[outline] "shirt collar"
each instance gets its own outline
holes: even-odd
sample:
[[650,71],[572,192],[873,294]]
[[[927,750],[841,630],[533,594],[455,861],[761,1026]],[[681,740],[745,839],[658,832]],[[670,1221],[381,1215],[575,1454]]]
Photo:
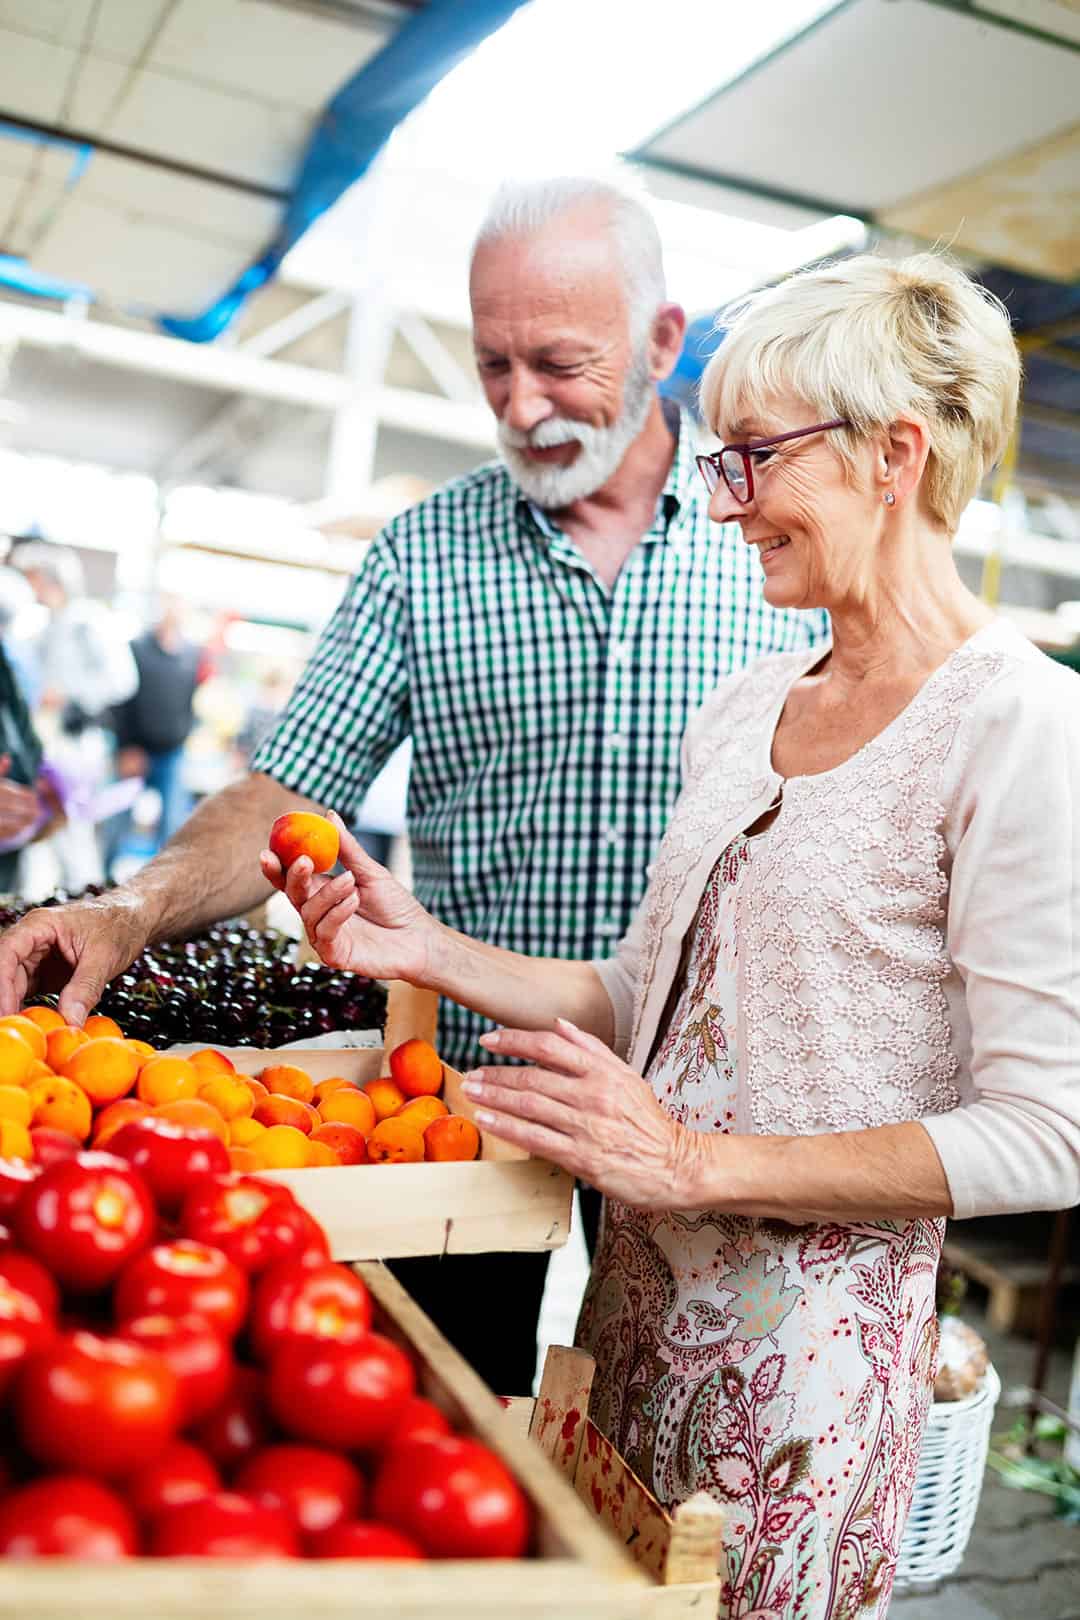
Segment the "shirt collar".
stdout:
[[[667,538],[675,521],[690,501],[694,480],[697,476],[695,459],[696,449],[694,424],[690,414],[671,399],[661,397],[660,403],[666,422],[675,439],[675,451],[670,470],[657,504],[656,516],[649,533]],[[519,490],[517,494],[518,510],[527,514],[541,534],[548,540],[555,540],[562,532],[551,516]]]

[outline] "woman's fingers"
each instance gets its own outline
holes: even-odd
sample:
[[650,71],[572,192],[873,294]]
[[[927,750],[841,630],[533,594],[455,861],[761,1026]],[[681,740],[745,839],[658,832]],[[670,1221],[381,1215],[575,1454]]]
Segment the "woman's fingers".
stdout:
[[285,872],[277,856],[268,849],[260,851],[260,864],[263,874],[278,892],[284,892],[286,887],[285,878]]
[[[306,908],[302,915],[308,935],[313,944],[329,942],[340,932],[357,912],[359,903],[354,888],[335,904],[324,910],[317,921],[310,919]],[[316,897],[316,902],[322,898],[321,894]]]
[[327,816],[339,830],[339,860],[349,874],[357,881],[370,880],[374,877],[385,873],[386,869],[371,857],[335,812],[331,811]]
[[555,1025],[559,1034],[573,1045],[598,1056],[612,1057],[611,1048],[597,1037],[576,1025],[562,1016],[555,1018]]
[[465,1080],[466,1093],[479,1103],[513,1115],[543,1123],[570,1135],[578,1133],[584,1117],[578,1089],[563,1076],[541,1069],[523,1067],[519,1068],[488,1068],[471,1071]]
[[479,1127],[506,1142],[521,1148],[535,1157],[554,1162],[575,1176],[587,1174],[583,1159],[571,1138],[549,1127],[484,1108],[476,1111],[475,1120]]
[[548,1069],[554,1069],[566,1075],[583,1077],[590,1069],[590,1060],[580,1048],[576,1048],[563,1036],[552,1031],[502,1028],[486,1033],[480,1037],[480,1044],[499,1055],[523,1059]]

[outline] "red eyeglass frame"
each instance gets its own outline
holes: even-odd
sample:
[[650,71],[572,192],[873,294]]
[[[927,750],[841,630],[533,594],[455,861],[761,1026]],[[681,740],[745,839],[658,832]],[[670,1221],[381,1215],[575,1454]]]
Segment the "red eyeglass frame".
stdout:
[[[716,452],[696,455],[695,461],[711,496],[722,478],[733,498],[743,504],[754,499],[753,469],[749,453],[813,434],[851,425],[849,419],[834,419],[802,429],[789,431],[772,437],[745,443],[725,444]],[[741,456],[747,489],[745,496],[739,494],[732,486],[723,465],[723,458],[732,452]],[[711,482],[707,466],[715,476]]]

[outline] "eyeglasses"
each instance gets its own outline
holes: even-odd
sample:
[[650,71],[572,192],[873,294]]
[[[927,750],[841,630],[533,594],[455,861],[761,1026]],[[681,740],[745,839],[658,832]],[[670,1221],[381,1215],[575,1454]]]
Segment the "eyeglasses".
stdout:
[[714,493],[722,477],[733,497],[741,504],[746,504],[754,498],[753,467],[752,459],[761,452],[788,441],[850,425],[848,419],[835,419],[824,423],[748,443],[724,445],[716,453],[697,455],[696,462],[710,495]]

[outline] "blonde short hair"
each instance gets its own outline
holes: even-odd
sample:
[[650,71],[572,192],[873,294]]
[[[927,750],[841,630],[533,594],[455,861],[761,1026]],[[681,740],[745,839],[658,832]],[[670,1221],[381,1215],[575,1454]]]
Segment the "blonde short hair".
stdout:
[[762,412],[775,397],[791,392],[807,403],[810,421],[846,418],[853,426],[828,435],[837,452],[851,469],[858,440],[909,413],[925,420],[932,440],[925,478],[926,497],[934,515],[952,532],[987,472],[1003,454],[1015,424],[1021,375],[1020,359],[1002,303],[940,254],[922,253],[895,262],[867,254],[799,274],[751,299],[738,315],[702,378],[701,395],[706,422],[720,435],[741,418]]

